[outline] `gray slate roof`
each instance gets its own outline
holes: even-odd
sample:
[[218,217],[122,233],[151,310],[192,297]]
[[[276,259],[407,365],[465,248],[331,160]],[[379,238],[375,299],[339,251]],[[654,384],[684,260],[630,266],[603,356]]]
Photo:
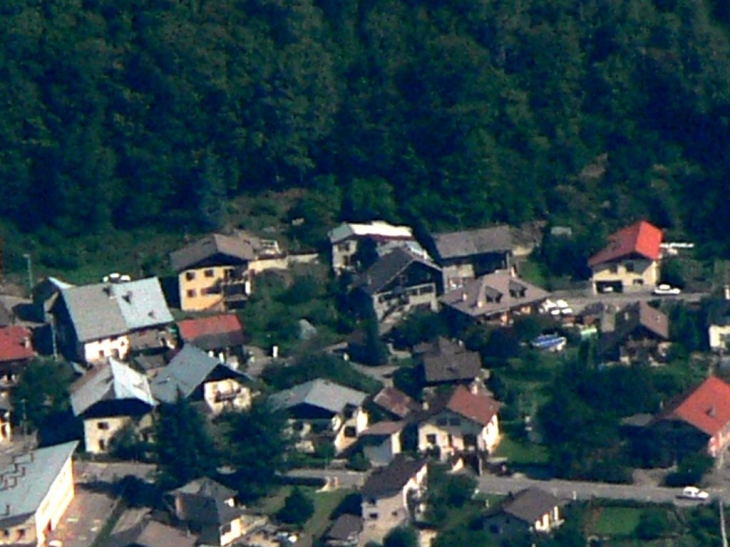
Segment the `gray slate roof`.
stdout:
[[468,257],[487,253],[512,251],[513,247],[512,233],[508,225],[500,225],[492,227],[474,230],[443,233],[433,235],[434,244],[439,258],[443,260]]
[[538,303],[548,297],[549,293],[538,287],[511,275],[505,271],[498,271],[467,282],[463,287],[452,290],[444,294],[440,299],[443,304],[473,317],[488,316],[493,315],[524,306]]
[[363,518],[357,515],[347,514],[341,514],[334,522],[327,533],[325,539],[344,542],[349,541],[356,541],[363,529]]
[[194,266],[216,255],[224,255],[231,258],[234,262],[245,263],[255,259],[255,252],[251,243],[236,235],[210,234],[185,247],[170,253],[171,266],[174,271],[181,272]]
[[355,390],[324,379],[316,379],[286,390],[273,394],[270,398],[271,403],[277,408],[288,409],[302,404],[306,404],[324,409],[334,414],[341,413],[347,405],[361,406],[367,397],[366,393]]
[[411,478],[415,476],[427,463],[426,459],[409,460],[404,455],[398,455],[388,466],[374,470],[368,477],[361,490],[361,494],[366,497],[376,497],[390,494],[401,490]]
[[159,522],[152,520],[147,520],[138,523],[131,528],[119,532],[110,537],[107,543],[107,547],[194,547],[197,541],[196,537],[186,532]]
[[414,262],[420,263],[440,273],[440,268],[435,264],[399,246],[389,253],[383,256],[355,280],[355,286],[360,288],[370,295],[376,294],[385,288],[388,283],[402,272]]
[[191,344],[186,344],[172,359],[168,365],[158,372],[151,382],[152,393],[159,402],[174,403],[177,399],[178,393],[183,397],[189,397],[197,387],[204,383],[206,379],[216,368],[220,367],[230,374],[241,379],[250,379],[247,375],[230,367]]
[[426,383],[433,383],[470,380],[481,376],[481,359],[478,353],[467,350],[462,346],[443,337],[439,337],[429,344],[420,344],[414,348],[414,357],[422,361]]
[[503,511],[531,525],[539,519],[559,505],[559,500],[553,495],[538,488],[533,487],[519,492],[515,495],[513,499],[506,502],[502,507]]
[[0,527],[7,528],[25,521],[37,510],[66,463],[71,457],[78,445],[78,440],[66,443],[40,448],[28,454],[15,457],[14,463],[0,470],[0,506],[7,512],[0,517]]
[[82,342],[86,342],[123,334],[133,330],[163,325],[173,321],[158,279],[154,277],[121,283],[102,283],[61,289],[62,297],[70,316],[78,338]]
[[181,504],[177,515],[181,520],[199,525],[214,525],[219,526],[229,523],[243,512],[240,508],[230,506],[227,502],[235,496],[235,492],[207,477],[203,477],[192,481],[181,487],[170,492]]
[[107,362],[94,368],[71,385],[70,392],[71,405],[75,416],[80,416],[95,404],[103,400],[138,400],[152,407],[156,406],[147,377],[122,363],[110,358]]

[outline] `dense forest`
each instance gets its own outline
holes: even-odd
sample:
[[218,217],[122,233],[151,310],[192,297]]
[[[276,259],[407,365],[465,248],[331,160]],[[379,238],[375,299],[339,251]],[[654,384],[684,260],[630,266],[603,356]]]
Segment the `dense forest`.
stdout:
[[359,219],[376,216],[441,228],[543,219],[575,226],[595,235],[642,215],[675,233],[710,241],[713,253],[730,252],[727,173],[730,169],[730,5],[724,0],[160,0],[2,0],[0,8],[0,215],[29,232],[46,229],[71,237],[84,232],[149,225],[211,229],[221,222],[226,199],[264,189],[306,188],[323,197],[336,216]]

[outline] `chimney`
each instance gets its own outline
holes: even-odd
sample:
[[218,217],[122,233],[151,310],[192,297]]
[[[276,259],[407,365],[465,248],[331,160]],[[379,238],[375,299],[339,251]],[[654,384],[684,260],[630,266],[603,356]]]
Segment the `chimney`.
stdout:
[[725,284],[723,287],[723,292],[724,298],[726,301],[730,301],[730,284]]
[[124,299],[127,303],[131,303],[132,295],[132,291],[127,291],[124,295],[123,297]]
[[466,302],[467,298],[467,296],[466,291],[462,291],[461,296],[461,298],[462,302]]
[[425,399],[422,403],[422,409],[425,410],[429,410],[429,406],[430,406],[428,401],[426,400]]

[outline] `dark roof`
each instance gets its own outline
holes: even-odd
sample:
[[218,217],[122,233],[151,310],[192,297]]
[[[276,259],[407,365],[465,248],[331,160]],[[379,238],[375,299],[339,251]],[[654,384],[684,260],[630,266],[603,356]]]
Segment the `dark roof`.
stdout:
[[502,506],[502,510],[512,516],[527,523],[532,524],[556,507],[560,502],[555,496],[540,489],[534,487],[518,492],[512,499],[508,499]]
[[242,325],[237,315],[233,314],[222,314],[213,316],[184,320],[177,323],[181,339],[187,343],[191,343],[206,351],[229,347],[240,346],[244,344],[244,337]]
[[420,345],[414,348],[414,354],[422,363],[424,371],[424,376],[426,383],[432,383],[451,382],[472,380],[481,375],[481,358],[477,352],[468,351],[460,345],[447,339],[440,337],[428,345]]
[[355,541],[363,529],[363,520],[360,516],[349,514],[341,514],[334,522],[325,536],[325,540],[332,540],[345,542],[348,541]]
[[399,454],[388,466],[374,470],[368,477],[361,490],[362,495],[368,497],[376,497],[393,493],[402,490],[406,483],[420,471],[427,463],[427,459],[409,460]]
[[173,271],[181,272],[197,265],[217,255],[222,255],[229,258],[234,262],[242,264],[256,259],[254,249],[250,242],[237,235],[230,236],[219,234],[211,234],[169,254]]
[[649,331],[653,336],[661,340],[669,340],[669,321],[667,315],[645,302],[641,301],[630,304],[619,310],[613,318],[614,322],[613,330],[603,332],[599,340],[599,345],[598,349],[600,354],[609,354],[622,344],[635,332],[637,328],[642,327]]
[[640,221],[609,236],[607,246],[588,259],[589,268],[600,264],[638,255],[653,261],[658,260],[660,255],[660,246],[662,242],[662,231],[658,228],[645,221]]
[[227,503],[235,497],[234,491],[207,477],[203,477],[192,481],[181,487],[168,493],[178,500],[178,518],[184,521],[199,525],[223,525],[229,523],[242,514],[242,510]]
[[388,283],[412,264],[419,263],[436,271],[440,271],[437,265],[403,248],[398,247],[389,253],[381,257],[369,268],[355,280],[354,286],[360,288],[370,295],[376,294],[385,288]]
[[506,271],[498,271],[467,282],[463,287],[452,290],[444,294],[440,299],[443,304],[459,311],[472,317],[488,316],[502,313],[509,310],[538,303],[548,297],[548,293],[542,289],[510,274]]
[[512,232],[506,224],[481,229],[437,234],[433,235],[434,244],[439,258],[444,260],[467,257],[488,253],[505,252],[511,251],[513,247]]
[[400,418],[404,418],[413,412],[421,409],[420,405],[405,393],[393,387],[386,387],[377,393],[373,400],[374,404],[384,409],[394,415]]

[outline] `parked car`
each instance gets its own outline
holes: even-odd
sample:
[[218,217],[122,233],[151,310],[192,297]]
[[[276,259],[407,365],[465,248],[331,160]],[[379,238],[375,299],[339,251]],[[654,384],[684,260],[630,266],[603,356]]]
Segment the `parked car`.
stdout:
[[678,295],[681,293],[681,289],[677,287],[673,287],[668,284],[659,284],[654,288],[653,293],[655,295]]
[[678,496],[680,499],[699,500],[697,501],[708,500],[709,496],[708,492],[702,490],[697,487],[693,486],[686,486]]

